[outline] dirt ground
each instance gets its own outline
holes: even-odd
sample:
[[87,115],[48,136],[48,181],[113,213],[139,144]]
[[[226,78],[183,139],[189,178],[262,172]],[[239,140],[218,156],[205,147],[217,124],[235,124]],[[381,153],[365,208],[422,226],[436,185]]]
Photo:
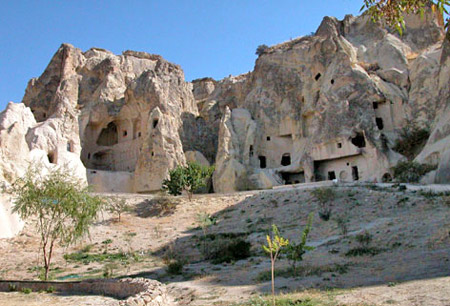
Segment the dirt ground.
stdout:
[[[160,211],[153,195],[122,195],[133,209],[118,222],[115,215],[104,213],[100,221],[92,227],[90,239],[68,249],[57,248],[50,276],[57,280],[71,280],[102,277],[106,271],[112,270],[113,277],[128,275],[142,276],[160,280],[173,289],[186,295],[190,305],[226,305],[247,300],[253,296],[269,293],[271,282],[260,277],[270,269],[270,261],[261,248],[271,224],[277,224],[286,238],[298,242],[309,213],[314,213],[314,220],[308,243],[316,249],[308,252],[301,263],[305,274],[295,277],[276,277],[277,292],[299,292],[303,290],[339,288],[334,298],[336,305],[450,305],[450,208],[447,198],[417,191],[403,191],[396,188],[369,186],[348,186],[332,187],[336,194],[332,203],[331,219],[325,222],[318,217],[318,203],[307,190],[297,188],[239,193],[227,195],[197,195],[190,203],[184,196],[169,201],[177,204],[174,211]],[[40,273],[38,258],[39,240],[31,220],[18,237],[0,240],[0,279],[38,279]],[[216,224],[208,228],[208,234],[235,234],[252,243],[252,254],[250,258],[229,263],[215,264],[205,260],[201,252],[203,231],[198,227],[198,213],[207,213],[216,219]],[[113,240],[106,248],[107,253],[132,252],[140,258],[127,262],[67,262],[62,255],[80,251],[90,244],[89,253],[96,254],[105,253],[105,239]],[[379,250],[379,254],[351,257],[344,255],[357,245],[355,236],[365,231],[374,236],[370,246]],[[164,257],[171,253],[186,260],[182,274],[173,276],[167,273]],[[20,299],[33,300],[34,295],[1,293],[0,305],[20,305]],[[336,221],[337,216],[348,220],[348,234],[344,237]],[[44,294],[56,304],[72,305],[61,296]],[[84,305],[97,305],[93,296],[77,303]],[[282,270],[289,266],[284,258],[277,263],[277,269]],[[40,298],[35,304],[27,302],[27,305],[49,305]]]

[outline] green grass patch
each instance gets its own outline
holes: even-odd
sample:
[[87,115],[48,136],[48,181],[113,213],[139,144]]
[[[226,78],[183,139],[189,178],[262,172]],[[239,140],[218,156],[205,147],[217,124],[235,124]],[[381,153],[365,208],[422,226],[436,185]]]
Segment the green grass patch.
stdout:
[[64,259],[69,262],[80,262],[84,264],[88,264],[92,262],[119,262],[140,261],[141,257],[135,253],[127,253],[123,252],[115,253],[94,253],[74,252],[76,253],[65,254]]

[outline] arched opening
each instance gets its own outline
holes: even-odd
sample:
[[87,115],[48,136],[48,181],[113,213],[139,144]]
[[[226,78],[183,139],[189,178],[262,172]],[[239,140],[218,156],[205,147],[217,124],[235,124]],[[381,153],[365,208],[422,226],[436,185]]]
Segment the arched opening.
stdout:
[[379,130],[383,130],[384,126],[383,121],[383,119],[378,117],[376,119],[376,124]]
[[378,109],[378,102],[373,102],[373,109]]
[[392,181],[392,177],[391,174],[387,173],[385,173],[382,177],[382,182],[385,183],[390,182]]
[[290,153],[286,153],[282,155],[281,164],[283,166],[287,166],[291,164],[291,158]]
[[362,148],[366,146],[364,135],[361,133],[357,133],[356,136],[351,139],[352,144],[359,148]]
[[333,85],[335,83],[334,79],[331,79],[330,83]]
[[321,75],[321,73],[318,73],[315,77],[315,81],[318,81],[320,79]]
[[102,146],[110,146],[114,145],[118,143],[118,136],[117,127],[115,123],[114,122],[110,122],[107,126],[106,128],[103,128],[97,140],[97,145]]
[[249,150],[249,157],[251,158],[253,155],[254,154],[253,149],[253,145],[250,145]]
[[154,119],[152,124],[153,128],[156,128],[158,124],[159,120],[157,118],[155,119]]

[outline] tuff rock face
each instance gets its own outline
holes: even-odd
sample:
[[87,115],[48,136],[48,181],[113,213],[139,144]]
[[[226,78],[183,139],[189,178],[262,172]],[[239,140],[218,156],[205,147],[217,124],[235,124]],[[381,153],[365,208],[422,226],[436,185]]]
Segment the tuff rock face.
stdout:
[[321,180],[364,181],[382,181],[391,178],[390,168],[404,157],[391,150],[402,128],[409,120],[430,128],[431,136],[417,161],[435,163],[439,167],[425,179],[430,182],[449,182],[450,140],[449,112],[450,46],[444,40],[443,20],[430,12],[422,19],[416,16],[406,16],[407,28],[403,37],[381,25],[372,23],[367,16],[347,16],[341,21],[326,16],[315,34],[270,47],[257,59],[253,72],[217,81],[207,78],[186,83],[182,69],[159,56],[142,52],[126,51],[119,55],[95,47],[85,52],[67,44],[61,46],[41,76],[30,81],[21,104],[10,104],[0,116],[0,180],[9,182],[23,173],[28,161],[39,159],[51,166],[68,164],[97,191],[130,192],[151,192],[159,190],[170,169],[187,161],[197,161],[205,165],[214,164],[213,184],[216,192],[228,192]]
[[[357,17],[347,16],[341,21],[326,16],[314,36],[303,37],[269,48],[257,59],[254,71],[235,77],[230,77],[218,82],[207,78],[193,82],[195,96],[201,115],[207,122],[211,134],[215,133],[219,140],[214,178],[216,190],[227,191],[261,187],[269,187],[283,183],[297,183],[328,179],[338,179],[344,181],[385,181],[391,178],[390,169],[403,157],[391,149],[399,135],[399,131],[410,120],[433,131],[430,140],[416,160],[438,164],[438,168],[428,179],[428,183],[449,181],[449,91],[448,87],[450,71],[448,58],[449,44],[443,46],[444,34],[441,20],[429,12],[423,20],[416,16],[408,16],[406,33],[400,37],[393,31],[372,22],[365,16]],[[234,128],[234,112],[245,108],[256,127],[249,143],[246,130]]]

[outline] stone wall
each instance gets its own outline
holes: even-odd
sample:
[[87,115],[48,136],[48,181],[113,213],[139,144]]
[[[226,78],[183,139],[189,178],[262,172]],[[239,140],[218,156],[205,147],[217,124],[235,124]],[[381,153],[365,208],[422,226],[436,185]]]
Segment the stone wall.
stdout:
[[8,281],[0,280],[0,291],[5,292],[11,291],[13,289],[19,291],[25,288],[29,288],[35,291],[44,291],[53,288],[57,293],[72,294],[80,294],[105,295],[119,299],[116,305],[125,306],[175,306],[176,304],[168,294],[165,286],[154,280],[139,278],[125,278],[127,279],[90,280],[75,282],[51,282],[29,281]]

